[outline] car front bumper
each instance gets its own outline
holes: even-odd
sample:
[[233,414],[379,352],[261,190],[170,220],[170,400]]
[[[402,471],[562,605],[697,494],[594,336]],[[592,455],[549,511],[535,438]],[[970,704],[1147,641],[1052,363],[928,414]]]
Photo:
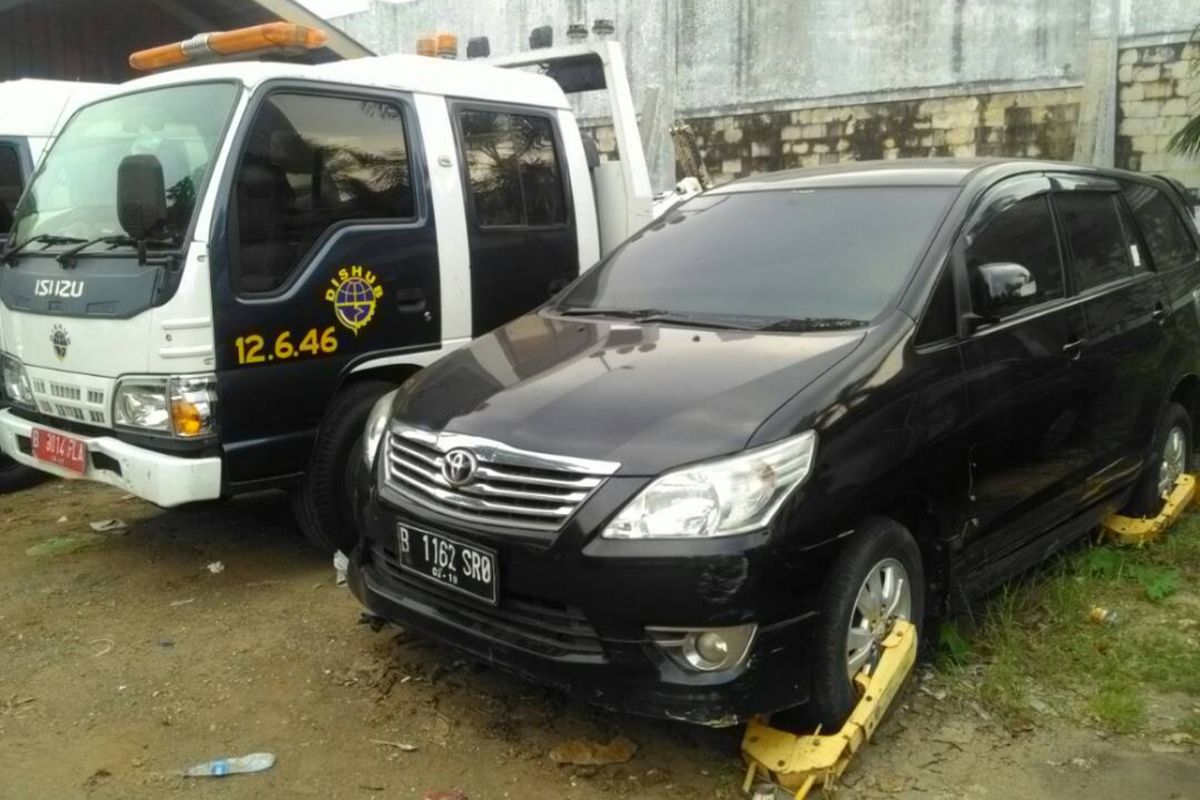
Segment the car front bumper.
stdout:
[[[0,451],[19,463],[66,479],[86,479],[108,484],[163,507],[177,506],[185,503],[216,499],[221,495],[221,459],[217,457],[187,458],[165,454],[139,447],[110,436],[90,436],[57,429],[50,425],[34,424],[16,415],[8,408],[0,411]],[[31,433],[34,426],[86,442],[88,455],[85,473],[80,474],[34,458],[31,448]]]
[[[808,699],[811,643],[817,620],[814,599],[824,567],[823,558],[805,559],[807,566],[789,565],[766,543],[745,552],[701,555],[669,554],[630,557],[620,542],[604,542],[600,549],[579,546],[579,531],[563,530],[556,542],[538,546],[513,540],[502,532],[471,531],[385,504],[364,480],[360,485],[359,524],[364,536],[351,559],[350,588],[370,613],[441,642],[476,659],[611,710],[722,727],[803,703]],[[499,603],[494,606],[400,569],[397,528],[399,524],[442,532],[497,550],[500,566]],[[705,628],[757,622],[757,633],[746,660],[725,672],[701,672],[685,669],[654,645],[645,632],[647,626]]]

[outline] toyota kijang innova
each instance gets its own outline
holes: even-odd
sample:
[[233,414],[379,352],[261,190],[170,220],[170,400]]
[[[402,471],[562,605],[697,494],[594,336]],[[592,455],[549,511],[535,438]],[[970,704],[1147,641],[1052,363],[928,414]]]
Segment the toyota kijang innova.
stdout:
[[922,621],[1042,560],[1120,508],[1151,514],[1190,461],[1200,385],[1200,249],[1177,187],[1158,178],[1058,163],[1020,161],[919,162],[855,165],[746,179],[691,199],[646,228],[543,306],[437,362],[379,401],[368,419],[357,491],[362,539],[352,558],[351,586],[369,611],[498,665],[604,706],[718,726],[806,702],[815,719],[836,726],[854,704],[851,676],[874,660],[894,619]]

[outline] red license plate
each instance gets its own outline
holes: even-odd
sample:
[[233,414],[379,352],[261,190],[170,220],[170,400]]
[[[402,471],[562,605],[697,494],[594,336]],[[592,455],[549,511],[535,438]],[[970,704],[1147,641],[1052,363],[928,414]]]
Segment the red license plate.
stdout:
[[84,441],[56,432],[34,427],[31,432],[31,442],[33,455],[38,459],[83,475],[87,468],[87,446]]

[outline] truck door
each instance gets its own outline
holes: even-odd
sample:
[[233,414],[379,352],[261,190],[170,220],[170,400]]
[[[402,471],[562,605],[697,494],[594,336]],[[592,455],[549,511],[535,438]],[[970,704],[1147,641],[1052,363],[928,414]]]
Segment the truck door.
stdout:
[[227,483],[300,473],[306,467],[315,433],[334,393],[348,370],[365,359],[435,348],[440,340],[438,259],[433,212],[411,97],[402,94],[280,83],[260,94],[241,133],[235,165],[223,191],[229,202],[212,249],[217,363],[221,404],[220,420]]
[[576,229],[560,133],[554,116],[545,110],[453,100],[450,104],[464,176],[471,284],[473,336],[481,335],[539,306],[579,274],[579,259]]
[[9,138],[0,138],[0,247],[4,243],[14,222],[13,213],[18,202],[31,169],[27,147],[23,141]]

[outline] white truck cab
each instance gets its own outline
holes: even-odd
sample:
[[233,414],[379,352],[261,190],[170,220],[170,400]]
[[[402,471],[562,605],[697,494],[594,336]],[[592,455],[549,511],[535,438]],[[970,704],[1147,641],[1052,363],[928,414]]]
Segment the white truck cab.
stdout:
[[543,74],[482,63],[397,55],[309,66],[283,62],[236,62],[191,66],[134,80],[78,111],[66,125],[18,206],[0,277],[3,388],[11,407],[0,412],[0,451],[23,464],[63,477],[99,480],[166,507],[271,487],[291,489],[300,526],[314,543],[329,549],[349,546],[354,535],[344,476],[374,400],[444,353],[544,302],[650,218],[652,199],[619,45],[600,42],[531,53],[513,64],[552,73],[563,63],[609,89],[621,160],[602,166],[582,136],[562,85]]
[[[31,79],[0,82],[0,248],[4,247],[16,205],[38,162],[60,125],[79,106],[101,95],[108,87],[102,84]],[[0,456],[0,492],[10,491],[28,484],[38,473],[4,456]]]

